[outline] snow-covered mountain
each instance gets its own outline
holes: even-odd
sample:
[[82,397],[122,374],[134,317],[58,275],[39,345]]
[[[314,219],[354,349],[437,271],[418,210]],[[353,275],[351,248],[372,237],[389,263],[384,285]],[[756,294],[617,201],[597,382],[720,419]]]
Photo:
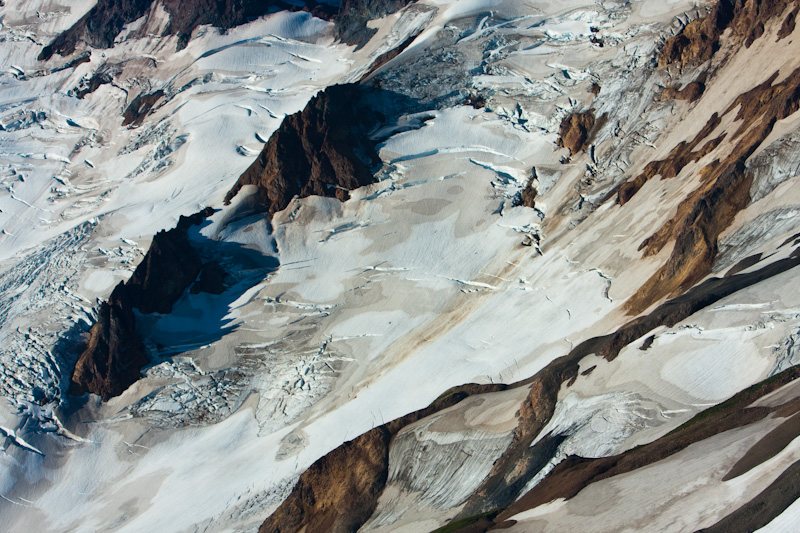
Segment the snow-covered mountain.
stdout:
[[800,343],[800,176],[800,38],[796,0],[565,0],[195,1],[183,0],[5,1],[0,8],[0,365],[0,529],[11,531],[604,531],[795,531],[800,520]]

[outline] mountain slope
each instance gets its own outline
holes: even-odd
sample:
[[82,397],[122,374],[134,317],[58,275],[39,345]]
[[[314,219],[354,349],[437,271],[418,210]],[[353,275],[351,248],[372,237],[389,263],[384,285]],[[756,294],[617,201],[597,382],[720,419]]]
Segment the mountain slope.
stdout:
[[[102,4],[80,3],[67,10],[45,0],[3,6],[4,67],[1,112],[5,193],[0,196],[0,318],[4,451],[0,481],[4,522],[19,530],[393,531],[782,529],[796,520],[797,431],[800,225],[796,1],[548,2],[477,1],[341,2],[335,23],[285,10],[224,24],[191,10],[176,18],[169,2],[146,3],[101,29],[114,38],[93,42],[86,22]],[[37,59],[44,45],[80,33],[73,56]],[[184,215],[203,213],[189,228]],[[188,20],[192,30],[172,31]]]

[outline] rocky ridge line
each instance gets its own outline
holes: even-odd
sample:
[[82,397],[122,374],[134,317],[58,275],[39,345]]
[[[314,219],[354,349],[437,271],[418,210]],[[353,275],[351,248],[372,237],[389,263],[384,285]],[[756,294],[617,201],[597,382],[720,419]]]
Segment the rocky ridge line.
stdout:
[[113,48],[115,39],[125,26],[154,12],[158,4],[170,15],[168,24],[161,36],[178,35],[178,50],[187,45],[194,30],[199,26],[209,24],[224,30],[237,26],[278,10],[308,11],[318,18],[336,21],[336,37],[344,43],[364,45],[374,34],[376,30],[367,28],[367,21],[398,11],[413,0],[343,0],[338,8],[324,1],[306,0],[299,2],[287,0],[99,0],[93,8],[69,29],[59,35],[43,48],[39,56],[39,60],[47,61],[54,55],[68,56],[75,52],[81,41],[95,48]]
[[227,205],[245,185],[256,185],[258,189],[258,202],[263,209],[271,214],[285,209],[293,197],[305,197],[314,195],[338,198],[343,201],[349,197],[349,191],[374,182],[370,166],[379,160],[373,144],[368,135],[370,130],[383,119],[362,105],[363,89],[355,84],[330,86],[312,98],[302,111],[286,117],[279,128],[272,135],[255,161],[240,177],[224,199]]
[[169,313],[174,303],[197,278],[203,268],[203,263],[198,253],[189,242],[187,234],[189,228],[200,223],[213,213],[212,207],[188,217],[181,216],[176,227],[168,231],[162,231],[155,235],[147,253],[128,281],[119,283],[112,293],[108,301],[101,305],[96,322],[89,331],[89,339],[77,362],[71,378],[70,394],[81,395],[87,392],[97,394],[104,400],[119,395],[139,379],[141,370],[148,362],[148,357],[136,328],[134,308],[143,313]]

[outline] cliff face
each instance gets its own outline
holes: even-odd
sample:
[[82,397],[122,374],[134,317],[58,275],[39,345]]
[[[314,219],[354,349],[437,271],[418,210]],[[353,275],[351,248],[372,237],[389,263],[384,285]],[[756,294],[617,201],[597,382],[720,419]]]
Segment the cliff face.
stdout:
[[188,217],[181,216],[176,228],[168,231],[162,231],[155,235],[148,252],[126,284],[130,290],[133,306],[146,313],[158,312],[164,314],[171,312],[173,304],[198,276],[203,265],[200,256],[187,239],[187,230],[193,225],[199,224],[214,211],[209,208],[207,210]]
[[374,182],[368,163],[378,161],[373,144],[368,137],[369,130],[380,122],[377,114],[360,105],[363,89],[355,85],[331,86],[310,100],[305,109],[285,118],[278,130],[272,135],[255,162],[245,171],[225,198],[227,204],[244,185],[256,185],[259,189],[259,200],[267,212],[274,213],[285,208],[294,196],[304,197],[315,195],[348,199],[348,191]]
[[80,357],[74,370],[70,386],[70,394],[81,395],[87,392],[91,392],[100,396],[105,400],[120,394],[139,378],[141,368],[147,363],[148,359],[141,341],[135,330],[135,318],[129,289],[121,282],[112,293],[108,301],[103,303],[98,314],[98,320],[90,330],[88,345]]
[[101,305],[97,321],[90,330],[88,343],[78,360],[71,379],[70,392],[77,395],[89,392],[99,395],[105,400],[120,394],[139,379],[141,370],[149,361],[140,337],[136,330],[134,308],[144,313],[169,313],[174,303],[197,278],[203,266],[200,256],[188,240],[187,231],[193,225],[200,224],[214,209],[208,208],[189,217],[181,216],[176,228],[156,234],[149,250],[128,281],[119,283],[112,293],[108,301]]

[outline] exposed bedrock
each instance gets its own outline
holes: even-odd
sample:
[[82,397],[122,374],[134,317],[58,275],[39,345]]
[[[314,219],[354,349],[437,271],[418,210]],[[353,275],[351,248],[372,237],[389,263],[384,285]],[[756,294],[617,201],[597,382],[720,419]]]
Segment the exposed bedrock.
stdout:
[[373,174],[370,167],[379,161],[369,133],[383,122],[383,117],[365,103],[365,96],[370,90],[352,84],[329,87],[312,98],[303,110],[287,117],[269,139],[256,160],[241,176],[225,198],[227,204],[245,184],[258,186],[259,203],[269,213],[274,213],[287,207],[293,197],[324,196],[347,200],[349,191],[374,182]]
[[525,187],[520,193],[520,196],[514,205],[532,208],[536,208],[535,201],[539,191],[536,189],[537,177],[536,169],[534,167],[531,172],[531,177]]
[[[736,110],[737,129],[730,135],[730,150],[724,158],[714,160],[699,171],[703,182],[679,205],[675,216],[640,245],[646,256],[657,254],[673,239],[676,245],[665,265],[654,274],[626,304],[629,311],[635,314],[643,311],[664,296],[675,295],[693,285],[710,273],[718,253],[718,237],[733,221],[737,213],[750,204],[753,175],[747,168],[746,161],[769,136],[777,122],[795,113],[800,106],[800,68],[778,83],[774,83],[779,75],[778,71],[761,84],[737,97],[723,113],[722,118]],[[650,163],[636,179],[620,186],[618,199],[621,204],[627,202],[650,177],[660,174],[662,179],[674,177],[691,161],[696,161],[716,148],[725,135],[707,139],[722,119],[715,114],[697,136],[690,143],[680,143],[665,160]],[[701,148],[692,152],[705,141]]]
[[[531,446],[553,416],[561,387],[578,376],[580,360],[593,353],[613,361],[623,348],[661,325],[671,326],[727,296],[800,265],[800,251],[796,250],[786,258],[751,272],[707,280],[678,297],[663,304],[647,315],[636,318],[609,335],[589,339],[575,346],[569,354],[554,361],[533,377],[512,385],[470,385],[454,388],[427,408],[407,415],[370,431],[317,460],[301,477],[291,494],[261,526],[260,533],[312,531],[356,531],[375,510],[388,476],[389,452],[393,437],[402,429],[459,402],[471,394],[486,394],[524,386],[530,389],[519,409],[518,422],[510,444],[496,460],[489,474],[468,499],[454,523],[466,522],[472,528],[463,531],[484,531],[522,509],[515,502],[528,481],[551,459],[564,437],[547,435]],[[702,413],[677,431],[652,444],[615,457],[599,459],[571,458],[556,469],[533,491],[520,500],[526,508],[562,495],[569,498],[591,482],[636,468],[673,454],[692,443],[724,431],[763,419],[770,409],[746,409],[753,400],[800,376],[800,370],[794,368],[773,378],[764,385],[748,389],[722,405],[724,409],[712,416]],[[548,482],[554,476],[559,476],[560,482]],[[697,419],[706,421],[695,425]]]
[[213,213],[212,207],[188,217],[181,216],[176,228],[156,234],[146,255],[126,284],[130,289],[133,306],[137,308],[143,313],[157,312],[164,314],[171,312],[173,304],[198,276],[203,265],[201,258],[195,248],[190,244],[187,233],[191,226],[200,224],[208,216]]
[[98,313],[97,321],[90,330],[88,344],[76,363],[70,386],[70,394],[79,395],[89,392],[99,395],[105,400],[120,394],[139,378],[140,370],[149,361],[141,340],[136,332],[136,322],[129,289],[121,282],[113,291],[108,301],[102,304]]
[[354,439],[343,444],[315,462],[300,477],[291,494],[259,528],[259,533],[322,532],[353,532],[366,522],[375,510],[380,496],[386,484],[389,468],[389,448],[392,438],[403,428],[424,418],[454,405],[471,395],[507,389],[506,385],[481,385],[469,384],[450,390],[428,407],[377,427]]
[[[128,281],[119,283],[112,293],[108,301],[101,305],[96,322],[90,330],[87,346],[78,359],[71,379],[70,392],[77,395],[89,392],[99,395],[105,400],[120,394],[139,379],[141,369],[148,363],[148,358],[136,329],[135,308],[144,313],[169,313],[174,303],[195,280],[203,267],[203,263],[198,253],[190,243],[187,232],[191,226],[199,224],[214,211],[210,207],[189,217],[181,216],[176,228],[156,234],[147,253]],[[212,286],[215,280],[203,282],[201,278],[201,284]]]
[[144,120],[156,104],[165,95],[161,89],[151,93],[143,93],[136,96],[127,107],[123,113],[123,126],[129,125],[138,126],[142,124]]
[[587,145],[596,121],[593,110],[589,110],[581,113],[574,113],[566,116],[561,122],[559,132],[558,146],[569,149],[570,155],[574,155],[584,149]]
[[699,99],[705,91],[705,84],[701,81],[692,81],[681,89],[673,88],[666,89],[662,95],[662,99],[671,99],[682,100],[690,102],[693,102]]
[[366,26],[368,21],[394,12],[408,4],[412,0],[343,0],[338,9],[329,2],[312,0],[295,1],[291,0],[100,0],[85,16],[43,48],[39,56],[39,60],[48,60],[55,54],[69,56],[83,43],[95,48],[111,48],[117,35],[121,32],[124,26],[146,16],[152,16],[160,5],[169,15],[169,22],[162,35],[178,35],[178,49],[184,48],[190,39],[193,31],[200,25],[211,25],[223,29],[232,28],[278,10],[307,11],[320,18],[336,21],[336,36],[345,43],[364,45],[377,31]]
[[779,39],[785,38],[793,31],[798,8],[797,0],[721,0],[716,3],[707,17],[698,19],[686,25],[681,32],[667,40],[659,58],[659,64],[664,65],[674,64],[681,67],[700,64],[710,59],[720,47],[720,38],[727,29],[731,30],[732,44],[748,47],[765,32],[765,25],[770,19],[786,14],[778,34]]

